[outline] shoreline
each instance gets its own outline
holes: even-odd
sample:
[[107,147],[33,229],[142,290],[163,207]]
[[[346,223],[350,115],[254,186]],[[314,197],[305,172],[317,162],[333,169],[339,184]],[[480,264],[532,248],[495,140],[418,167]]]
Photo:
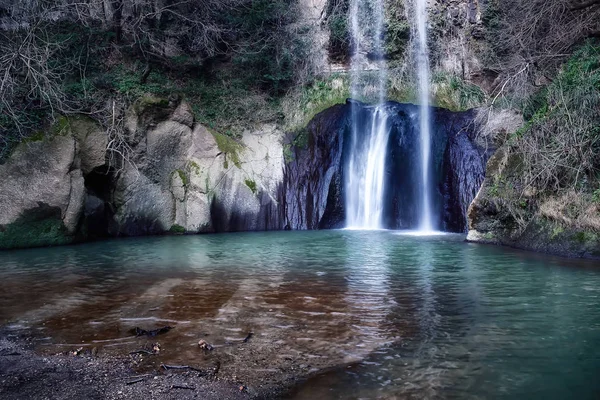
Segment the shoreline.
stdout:
[[265,385],[257,376],[258,381],[246,383],[215,371],[185,368],[176,368],[148,370],[140,370],[133,357],[95,353],[88,350],[76,355],[73,351],[50,355],[40,354],[33,350],[34,338],[7,337],[4,333],[0,337],[0,397],[5,400],[29,398],[60,399],[192,399],[278,399],[293,388],[298,378],[291,374],[287,377],[288,383],[273,384],[269,383]]

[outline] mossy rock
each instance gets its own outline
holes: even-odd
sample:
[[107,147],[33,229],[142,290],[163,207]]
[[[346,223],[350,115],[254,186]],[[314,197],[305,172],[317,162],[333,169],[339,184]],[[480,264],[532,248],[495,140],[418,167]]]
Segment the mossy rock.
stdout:
[[194,161],[190,161],[188,164],[188,168],[192,174],[199,175],[202,173],[202,170],[200,166]]
[[54,136],[66,136],[71,130],[71,119],[67,116],[60,116],[55,122],[50,129],[50,133]]
[[44,131],[40,130],[25,138],[20,142],[23,143],[31,143],[38,142],[42,141],[46,139],[46,134]]
[[187,187],[189,184],[189,179],[185,171],[179,169],[175,171],[179,176],[184,187]]
[[41,203],[37,208],[26,210],[22,213],[22,216],[12,223],[7,225],[0,225],[0,249],[8,249],[60,245],[71,243],[76,239],[69,234],[61,219],[61,210],[57,207],[51,207],[45,204]]
[[150,111],[163,110],[167,109],[169,106],[169,100],[167,99],[151,95],[147,95],[141,97],[137,99],[133,105],[133,109],[138,116]]
[[[36,131],[32,134],[28,136],[21,141],[23,143],[31,143],[40,142],[48,138],[51,138],[57,136],[66,136],[71,133],[71,129],[72,121],[78,120],[78,116],[68,116],[60,115],[54,122],[47,131],[43,130]],[[86,118],[92,121],[91,118]]]
[[74,135],[87,135],[92,132],[102,129],[97,121],[85,115],[78,114],[67,117],[69,126],[71,130]]
[[250,179],[246,179],[245,182],[246,186],[251,190],[253,194],[257,194],[257,185],[255,181]]
[[186,231],[186,229],[182,226],[177,224],[173,224],[175,225],[172,225],[169,231],[171,234],[180,235],[184,234]]
[[239,154],[244,149],[243,145],[231,138],[227,136],[209,129],[215,140],[220,151],[225,154],[225,158],[224,165],[225,169],[229,169],[228,160],[231,160],[237,168],[241,168],[241,162]]

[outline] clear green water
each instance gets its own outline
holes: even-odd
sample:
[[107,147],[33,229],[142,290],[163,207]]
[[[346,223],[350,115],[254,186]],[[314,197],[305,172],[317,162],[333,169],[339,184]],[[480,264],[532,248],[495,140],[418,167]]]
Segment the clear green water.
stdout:
[[589,399],[600,397],[600,268],[599,262],[566,260],[496,247],[464,243],[461,235],[417,237],[385,231],[322,231],[314,232],[278,232],[127,239],[56,248],[0,252],[0,323],[11,331],[34,331],[40,338],[40,349],[100,345],[115,349],[135,345],[125,331],[134,326],[150,327],[168,324],[177,328],[164,337],[164,360],[181,362],[199,358],[193,347],[199,337],[208,337],[218,350],[254,331],[256,344],[268,343],[272,353],[265,352],[255,365],[267,376],[275,373],[272,360],[279,356],[307,360],[298,374],[311,376],[288,397],[297,399],[376,398],[424,398]]

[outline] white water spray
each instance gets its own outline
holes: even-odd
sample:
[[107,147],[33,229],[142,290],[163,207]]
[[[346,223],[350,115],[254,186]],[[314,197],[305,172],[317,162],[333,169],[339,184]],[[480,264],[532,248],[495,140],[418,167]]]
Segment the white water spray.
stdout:
[[[383,209],[385,194],[385,170],[386,152],[390,128],[387,122],[388,118],[384,107],[380,105],[375,107],[370,116],[359,115],[356,107],[352,106],[352,143],[345,183],[346,193],[346,219],[348,228],[361,229],[382,229]],[[351,0],[350,15],[354,49],[352,60],[352,98],[357,99],[373,98],[381,104],[385,102],[387,76],[382,43],[384,13],[382,0]],[[367,54],[369,42],[371,53],[376,56],[370,60]],[[375,85],[371,79],[364,79],[373,76],[376,80]]]
[[356,142],[355,137],[366,132],[358,132],[361,126],[369,130],[369,135],[361,145],[356,145],[350,157],[347,180],[347,194],[346,198],[347,224],[348,228],[363,229],[382,229],[383,207],[385,195],[385,165],[386,151],[390,129],[387,123],[387,116],[385,110],[381,107],[376,107],[369,123],[353,128],[353,141]]
[[430,232],[434,230],[431,214],[430,171],[431,138],[430,125],[430,105],[429,94],[430,90],[428,48],[427,39],[427,0],[415,0],[415,8],[417,27],[417,65],[420,107],[419,112],[420,140],[421,162],[421,189],[421,208],[419,222],[419,230],[423,232]]

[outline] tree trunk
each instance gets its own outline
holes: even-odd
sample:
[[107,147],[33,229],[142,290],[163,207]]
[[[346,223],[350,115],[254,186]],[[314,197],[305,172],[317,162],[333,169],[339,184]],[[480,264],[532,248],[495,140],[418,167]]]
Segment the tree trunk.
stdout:
[[123,4],[123,0],[112,0],[111,2],[113,14],[112,28],[115,33],[116,37],[116,42],[119,43],[122,41],[122,24]]

